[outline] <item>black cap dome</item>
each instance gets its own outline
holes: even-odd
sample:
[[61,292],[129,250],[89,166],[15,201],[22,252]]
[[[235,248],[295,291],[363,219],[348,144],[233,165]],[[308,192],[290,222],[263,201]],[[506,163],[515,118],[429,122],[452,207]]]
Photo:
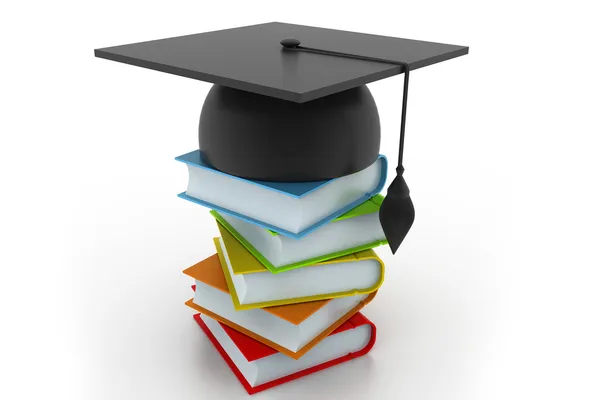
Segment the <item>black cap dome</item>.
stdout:
[[304,103],[298,103],[252,93],[215,84],[206,98],[201,114],[199,128],[199,145],[204,160],[218,170],[233,175],[249,179],[292,182],[325,180],[355,173],[371,165],[378,158],[380,142],[380,124],[376,104],[368,88],[364,85]]

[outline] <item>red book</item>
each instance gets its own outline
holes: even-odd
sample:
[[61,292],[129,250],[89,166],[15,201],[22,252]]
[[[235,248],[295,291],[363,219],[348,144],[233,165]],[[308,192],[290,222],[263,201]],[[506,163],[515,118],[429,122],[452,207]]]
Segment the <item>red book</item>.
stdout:
[[376,340],[376,326],[360,313],[356,313],[321,342],[299,359],[294,359],[205,315],[197,314],[193,316],[204,332],[249,394],[253,394],[364,355],[370,351]]

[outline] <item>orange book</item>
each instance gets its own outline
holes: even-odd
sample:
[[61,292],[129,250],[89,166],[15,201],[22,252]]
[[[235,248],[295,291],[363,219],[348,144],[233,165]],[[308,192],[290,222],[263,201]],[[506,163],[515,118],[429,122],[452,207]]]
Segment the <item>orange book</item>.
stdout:
[[376,293],[353,296],[288,305],[238,311],[236,312],[217,253],[185,270],[184,273],[195,279],[195,296],[185,304],[190,307],[294,359],[300,358],[361,309],[374,298]]

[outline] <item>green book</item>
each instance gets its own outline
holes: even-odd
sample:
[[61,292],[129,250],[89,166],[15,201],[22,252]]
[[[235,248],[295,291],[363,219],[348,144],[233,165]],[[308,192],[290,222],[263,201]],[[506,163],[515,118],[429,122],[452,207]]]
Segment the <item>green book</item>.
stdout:
[[387,243],[379,221],[378,211],[385,196],[376,195],[363,203],[301,239],[296,239],[281,235],[230,215],[222,214],[212,210],[211,214],[218,221],[219,229],[225,229],[235,238],[272,273],[278,273],[314,264],[376,247]]

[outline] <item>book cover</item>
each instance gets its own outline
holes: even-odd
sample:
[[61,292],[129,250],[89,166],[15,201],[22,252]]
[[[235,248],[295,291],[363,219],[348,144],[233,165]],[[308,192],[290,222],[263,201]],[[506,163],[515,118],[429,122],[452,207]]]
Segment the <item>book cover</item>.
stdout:
[[[329,264],[353,262],[372,259],[377,261],[380,266],[380,273],[379,278],[374,285],[366,288],[360,289],[353,288],[345,291],[324,293],[314,295],[246,304],[241,303],[228,268],[224,253],[219,242],[219,238],[215,238],[214,242],[227,285],[236,309],[243,310],[315,301],[340,297],[372,293],[376,291],[382,284],[384,280],[384,264],[374,251],[370,249],[356,253],[321,262],[304,268],[317,268],[321,266]],[[270,273],[266,268],[225,229],[221,229],[222,239],[227,251],[227,255],[233,270],[234,274]],[[342,275],[339,279],[343,279]]]
[[[357,305],[343,315],[296,352],[291,351],[274,342],[263,337],[209,310],[194,303],[193,298],[184,303],[189,307],[218,321],[276,350],[294,359],[298,359],[315,346],[352,316],[359,311],[375,297],[376,292],[369,295]],[[216,254],[185,270],[184,274],[213,287],[225,293],[230,294],[219,260]],[[260,310],[269,313],[276,317],[295,325],[300,325],[328,303],[330,299],[323,300],[289,305],[264,308]]]
[[[378,240],[366,243],[334,252],[324,254],[289,264],[280,266],[275,266],[257,249],[215,210],[211,210],[210,212],[220,226],[218,230],[222,231],[221,226],[225,228],[234,237],[258,260],[272,273],[279,273],[314,264],[376,247],[387,244],[387,240]],[[330,222],[333,223],[347,219],[356,217],[371,213],[378,212],[384,196],[377,195]],[[278,233],[265,228],[265,230],[275,237]],[[308,237],[306,237],[298,240],[304,240]]]
[[[291,231],[229,209],[209,201],[190,196],[185,192],[180,193],[178,197],[226,214],[242,219],[278,233],[295,238],[301,238],[336,218],[346,213],[380,192],[385,184],[387,173],[387,159],[381,154],[378,159],[381,163],[381,172],[379,181],[376,187],[358,198],[298,232]],[[260,188],[266,191],[272,191],[287,197],[299,199],[310,195],[342,178],[337,178],[324,181],[291,183],[283,182],[270,182],[244,179],[215,170],[203,161],[199,149],[175,158],[176,160],[193,167],[199,168],[229,179],[240,181]]]
[[[254,394],[331,367],[367,354],[371,350],[375,343],[376,339],[376,329],[375,325],[359,312],[358,312],[332,332],[330,333],[329,337],[334,337],[338,334],[365,325],[370,325],[371,329],[370,339],[364,347],[353,352],[348,353],[340,357],[334,358],[279,378],[254,386],[250,384],[233,360],[198,314],[193,316],[196,321],[242,385],[249,394]],[[269,347],[260,342],[221,323],[222,326],[228,336],[242,354],[247,362],[251,362],[278,354],[276,350]],[[320,349],[315,349],[312,351],[317,351]]]

